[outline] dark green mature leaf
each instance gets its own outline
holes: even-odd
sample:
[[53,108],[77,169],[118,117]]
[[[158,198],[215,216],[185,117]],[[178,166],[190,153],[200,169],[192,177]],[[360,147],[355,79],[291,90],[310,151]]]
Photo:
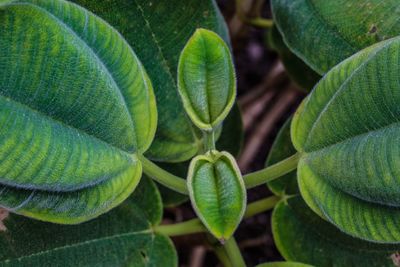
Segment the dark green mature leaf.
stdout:
[[336,225],[346,233],[368,240],[386,243],[400,243],[400,195],[399,146],[400,126],[398,120],[400,113],[400,83],[399,79],[400,67],[400,38],[394,38],[364,50],[340,64],[325,76],[298,110],[292,122],[292,139],[296,149],[302,153],[298,169],[298,179],[302,195],[309,206],[316,212]]
[[375,267],[386,266],[394,266],[393,262],[390,256],[400,249],[400,246],[386,245],[372,243],[351,237],[345,234],[328,222],[322,219],[311,210],[307,206],[300,196],[296,196],[282,201],[275,207],[272,218],[272,226],[274,239],[279,251],[286,260],[307,263],[316,266],[335,266],[339,267],[358,266],[366,266]]
[[156,137],[150,149],[145,155],[154,160],[174,162],[188,160],[196,154],[201,147],[201,135],[198,134],[185,114],[177,89],[177,71],[179,55],[184,46],[197,27],[201,27],[215,31],[227,42],[229,42],[228,33],[224,22],[213,0],[186,0],[184,5],[181,0],[160,0],[154,1],[140,0],[97,1],[89,0],[73,0],[86,7],[113,25],[126,39],[136,52],[146,68],[153,83],[157,101],[157,106],[159,117]]
[[229,239],[235,231],[243,216],[246,208],[246,191],[243,180],[235,160],[228,152],[209,151],[206,155],[201,155],[194,158],[191,162],[188,175],[187,182],[190,198],[193,206],[198,216],[211,233],[218,239],[223,240]]
[[10,0],[1,2],[0,9],[0,137],[0,205],[15,212],[43,220],[61,223],[77,223],[93,218],[119,204],[133,191],[141,176],[141,166],[134,153],[143,153],[150,145],[155,132],[157,116],[155,99],[150,82],[141,64],[129,46],[112,27],[86,10],[74,4],[60,0]]
[[[296,150],[293,146],[290,135],[290,130],[291,118],[285,122],[285,123],[280,130],[272,146],[267,159],[266,163],[266,167],[277,163],[295,154]],[[299,193],[296,176],[296,170],[289,173],[278,179],[268,182],[268,187],[275,195],[280,196],[291,195]]]
[[268,32],[267,39],[268,45],[278,53],[281,60],[290,78],[302,89],[307,92],[311,91],[311,90],[319,80],[322,77],[314,71],[288,48],[284,42],[282,37],[275,24]]
[[221,124],[228,114],[235,102],[236,96],[236,81],[235,72],[232,59],[229,48],[221,38],[215,33],[211,31],[203,29],[197,29],[186,45],[181,54],[178,69],[178,89],[186,112],[194,124],[199,128],[206,131],[211,131]]
[[275,22],[282,33],[285,41],[289,47],[294,52],[314,69],[321,74],[325,73],[341,61],[362,49],[377,42],[396,36],[400,34],[400,22],[398,19],[400,15],[399,0],[337,0],[333,1],[313,0],[272,0],[272,9]]
[[152,227],[160,223],[162,214],[162,206],[160,197],[155,186],[151,180],[143,178],[134,194],[117,208],[95,220],[74,226],[63,226],[35,221],[16,215],[11,215],[3,221],[7,230],[0,232],[0,266],[50,266],[54,267],[97,266],[177,266],[177,255],[170,240],[166,237],[152,232]]

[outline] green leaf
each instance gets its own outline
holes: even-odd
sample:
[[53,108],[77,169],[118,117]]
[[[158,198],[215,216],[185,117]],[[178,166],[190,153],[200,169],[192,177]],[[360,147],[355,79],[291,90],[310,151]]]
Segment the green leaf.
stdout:
[[5,232],[0,230],[0,266],[52,266],[56,267],[93,266],[177,266],[177,257],[176,252],[169,238],[153,232],[152,227],[160,223],[162,214],[162,205],[160,197],[155,186],[150,179],[143,178],[134,194],[117,208],[102,216],[97,219],[75,226],[63,226],[35,221],[16,215],[11,215],[3,221],[6,228]]
[[203,130],[210,131],[216,128],[225,119],[235,102],[236,96],[236,80],[234,68],[229,48],[221,38],[215,33],[211,31],[203,29],[198,29],[192,36],[183,50],[180,57],[178,69],[178,89],[183,102],[184,107],[192,122],[199,128]]
[[258,267],[312,267],[311,265],[303,264],[304,263],[292,262],[268,262],[270,263],[266,263],[255,266]]
[[191,159],[199,150],[202,146],[202,136],[192,124],[186,115],[177,88],[177,72],[179,56],[187,41],[198,27],[206,28],[217,32],[225,41],[229,43],[228,31],[214,0],[185,0],[184,4],[179,0],[160,0],[154,1],[138,0],[99,1],[87,0],[73,0],[84,6],[104,19],[116,28],[126,39],[143,63],[153,83],[157,101],[157,107],[159,116],[156,136],[150,148],[146,153],[146,157],[158,161],[179,162]]
[[[279,131],[277,136],[270,150],[266,163],[266,167],[277,163],[295,154],[296,150],[293,146],[290,135],[290,129],[291,119],[288,119]],[[291,195],[299,193],[296,175],[296,171],[293,171],[277,179],[269,182],[268,183],[268,187],[275,195],[280,196]]]
[[195,157],[192,161],[190,165],[187,184],[192,205],[198,216],[213,235],[222,241],[230,238],[236,229],[244,214],[246,206],[246,190],[238,167],[234,158],[227,152],[210,151],[209,153]]
[[284,66],[286,71],[291,79],[302,89],[307,92],[310,92],[311,90],[319,80],[322,77],[318,74],[307,65],[288,48],[284,42],[282,36],[276,26],[275,24],[268,32],[267,37],[267,42],[269,46],[277,52]]
[[134,154],[144,152],[150,145],[154,135],[157,121],[156,103],[151,84],[143,67],[129,46],[112,27],[85,9],[65,1],[29,0],[2,1],[0,8],[0,117],[0,205],[15,212],[38,219],[60,223],[78,223],[96,217],[122,202],[135,188],[141,176],[141,165]]
[[394,266],[393,262],[390,256],[400,249],[400,246],[386,245],[372,243],[351,237],[345,234],[328,222],[322,219],[311,210],[307,206],[300,196],[295,196],[282,201],[275,207],[272,218],[272,226],[274,239],[279,251],[286,260],[307,263],[316,266],[336,266],[340,267],[355,266]]
[[298,168],[298,179],[302,195],[309,206],[316,212],[339,227],[343,231],[351,235],[368,240],[385,243],[400,243],[400,197],[399,146],[400,126],[398,120],[400,113],[399,105],[400,101],[398,72],[400,72],[400,38],[394,38],[368,48],[345,61],[333,69],[324,77],[297,111],[292,124],[292,139],[296,149],[302,153]]
[[399,4],[398,0],[354,0],[350,1],[346,0],[325,1],[305,0],[272,0],[272,9],[275,22],[281,32],[288,47],[315,70],[321,74],[325,73],[338,63],[362,49],[380,41],[396,36],[400,34],[400,22],[398,18],[400,14]]

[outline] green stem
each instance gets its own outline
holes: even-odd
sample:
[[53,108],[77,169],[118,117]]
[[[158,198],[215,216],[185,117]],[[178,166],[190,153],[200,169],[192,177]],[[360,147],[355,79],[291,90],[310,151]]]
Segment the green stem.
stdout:
[[248,205],[246,211],[244,215],[245,218],[251,217],[257,214],[273,209],[275,206],[280,200],[280,198],[276,196],[270,196],[272,197],[265,198],[254,202]]
[[261,17],[249,18],[242,9],[242,0],[236,0],[236,13],[239,19],[245,23],[258,27],[265,28],[271,28],[273,25],[273,20],[269,19],[266,19]]
[[143,169],[144,173],[156,181],[173,190],[180,193],[188,195],[188,192],[185,180],[177,176],[176,176],[161,168],[151,161],[142,155],[138,156],[143,166]]
[[273,20],[269,19],[267,19],[260,17],[256,17],[258,18],[246,18],[245,21],[247,23],[257,27],[263,28],[267,28],[267,29],[272,27],[273,25]]
[[215,137],[214,132],[213,130],[209,132],[207,131],[203,131],[204,139],[204,145],[205,151],[215,150],[216,148],[215,141]]
[[233,263],[233,266],[238,267],[246,267],[246,265],[243,258],[239,248],[234,237],[230,237],[232,238],[228,239],[224,246],[226,253],[230,259],[231,263]]
[[203,225],[199,219],[193,219],[181,223],[162,225],[155,226],[154,229],[155,232],[169,236],[176,236],[190,234],[197,233],[206,232],[207,230]]
[[[154,230],[159,233],[161,233],[170,236],[175,236],[195,233],[206,232],[207,230],[199,219],[195,218],[196,219],[189,220],[185,222],[173,224],[165,225],[161,225],[155,226]],[[275,206],[275,204],[280,200],[277,196],[272,196],[267,198],[256,201],[248,205],[245,213],[243,218],[247,218],[271,209]]]
[[245,175],[243,178],[246,186],[246,188],[252,188],[265,183],[269,182],[289,173],[297,168],[297,165],[300,158],[300,154],[296,152],[296,154],[290,157],[271,166],[259,171]]
[[214,252],[219,260],[223,265],[225,267],[233,267],[233,265],[230,260],[227,254],[226,253],[225,249],[221,246],[215,246],[212,248]]

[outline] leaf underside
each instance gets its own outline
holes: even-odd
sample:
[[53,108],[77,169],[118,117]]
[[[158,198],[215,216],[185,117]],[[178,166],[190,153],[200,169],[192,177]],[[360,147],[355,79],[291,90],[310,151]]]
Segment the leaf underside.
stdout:
[[296,114],[292,124],[292,139],[297,150],[303,153],[299,163],[298,176],[301,192],[307,203],[316,212],[336,225],[345,232],[351,235],[368,240],[385,243],[398,243],[400,239],[400,196],[399,145],[400,127],[398,120],[400,113],[399,105],[400,101],[400,83],[399,79],[400,67],[400,38],[394,38],[364,50],[340,64],[327,74],[303,103]]
[[325,1],[317,0],[272,0],[272,8],[274,19],[286,42],[290,49],[311,66],[316,71],[321,74],[325,73],[338,63],[362,49],[380,41],[394,37],[400,34],[400,22],[398,18],[400,15],[400,8],[397,0],[354,0],[350,1],[346,0]]
[[120,203],[133,191],[141,176],[141,166],[133,153],[143,153],[150,145],[156,129],[157,114],[152,86],[141,64],[129,46],[117,32],[101,19],[81,7],[62,0],[14,0],[2,2],[0,8],[0,104],[0,205],[15,212],[43,220],[61,223],[77,223],[95,217]]
[[177,72],[179,56],[187,41],[196,29],[200,27],[215,31],[227,42],[229,42],[228,32],[222,16],[213,0],[185,0],[184,6],[180,0],[160,0],[154,1],[136,0],[103,1],[83,0],[73,0],[77,3],[87,8],[104,19],[117,29],[126,39],[136,52],[146,68],[153,83],[157,101],[157,107],[159,116],[156,136],[150,148],[146,153],[147,157],[157,161],[180,162],[188,160],[198,153],[200,145],[201,134],[196,131],[184,111],[182,103],[177,91]]

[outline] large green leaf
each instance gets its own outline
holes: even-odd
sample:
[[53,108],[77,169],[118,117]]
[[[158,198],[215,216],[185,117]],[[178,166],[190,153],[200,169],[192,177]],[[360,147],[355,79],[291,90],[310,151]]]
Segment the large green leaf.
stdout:
[[187,183],[190,198],[193,206],[198,216],[211,233],[218,239],[222,241],[227,240],[232,236],[243,216],[246,208],[246,191],[240,171],[234,158],[228,152],[220,152],[212,150],[206,154],[195,157],[191,162],[188,174]]
[[162,214],[162,206],[160,197],[154,184],[148,178],[143,178],[134,194],[117,208],[104,215],[92,221],[74,226],[63,226],[35,221],[16,215],[11,215],[3,221],[6,231],[0,231],[0,266],[52,266],[56,267],[61,266],[160,266],[177,266],[177,256],[171,241],[166,237],[153,232],[152,228],[160,223]]
[[157,117],[155,99],[150,82],[141,64],[129,46],[111,26],[81,7],[61,0],[10,0],[1,2],[0,7],[0,133],[0,205],[15,212],[43,220],[61,223],[77,223],[95,217],[120,203],[133,191],[141,176],[141,165],[134,154],[144,152],[150,145],[155,132]]
[[327,74],[303,103],[295,115],[292,125],[292,139],[296,149],[302,153],[298,168],[298,176],[301,193],[310,207],[322,216],[335,224],[346,233],[368,240],[387,243],[400,243],[400,175],[399,168],[400,160],[399,146],[400,126],[398,120],[400,113],[400,83],[399,79],[400,67],[400,38],[394,38],[366,49],[340,64]]
[[[379,245],[351,237],[339,230],[330,223],[322,219],[309,208],[298,194],[299,191],[297,187],[296,173],[295,171],[278,179],[268,183],[269,188],[276,194],[283,197],[283,200],[275,207],[272,218],[272,226],[274,239],[279,251],[284,258],[289,261],[296,261],[318,266],[393,266],[390,255],[400,249],[400,246],[384,245]],[[291,144],[289,127],[290,121],[288,120],[280,131],[268,157],[267,163],[272,164],[280,161],[293,154],[295,150]]]
[[229,42],[226,26],[213,0],[185,0],[184,4],[179,0],[159,0],[155,1],[139,0],[100,1],[86,0],[73,0],[86,7],[113,25],[126,39],[136,52],[146,68],[153,83],[156,96],[159,117],[156,137],[150,149],[146,155],[154,160],[174,162],[188,160],[196,154],[201,146],[200,136],[196,131],[184,111],[177,89],[177,70],[179,56],[187,41],[197,28],[201,27],[215,31],[227,42]]
[[275,24],[268,32],[266,36],[267,45],[271,48],[275,50],[278,54],[284,66],[287,73],[292,80],[302,89],[306,92],[310,92],[315,85],[321,77],[305,63],[290,50],[284,42],[282,36],[276,26]]
[[272,8],[275,22],[282,33],[287,44],[294,52],[314,69],[321,74],[325,73],[341,61],[362,49],[377,42],[396,36],[400,34],[400,22],[398,19],[400,12],[399,4],[398,0],[337,0],[333,1],[323,0],[272,0]]
[[399,246],[375,244],[348,236],[329,223],[322,219],[311,210],[307,206],[300,196],[289,198],[278,203],[274,210],[272,218],[272,226],[275,243],[283,257],[289,261],[294,261],[306,263],[316,266],[335,266],[339,267],[356,266],[394,266],[390,256],[400,249]]

